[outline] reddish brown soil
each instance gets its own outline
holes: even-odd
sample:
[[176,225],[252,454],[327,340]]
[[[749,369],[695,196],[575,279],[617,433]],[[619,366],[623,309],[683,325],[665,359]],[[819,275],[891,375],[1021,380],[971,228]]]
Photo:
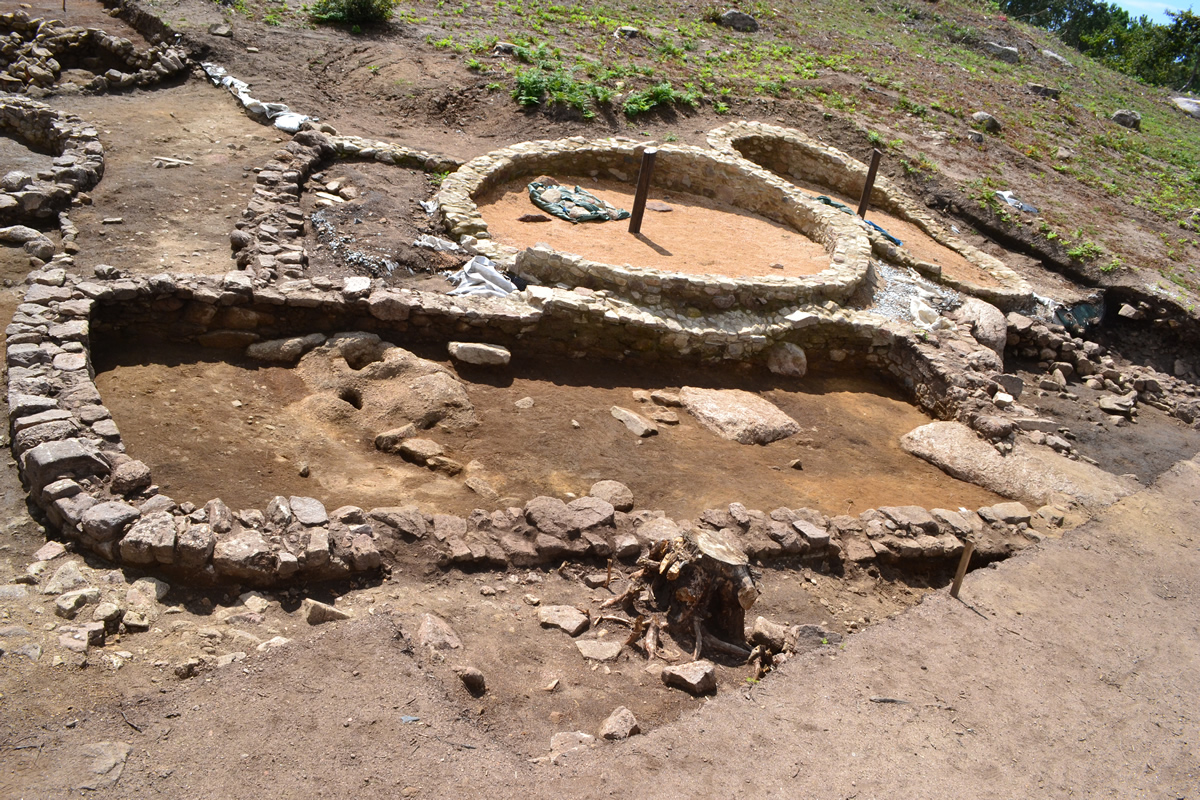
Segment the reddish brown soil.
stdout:
[[[733,373],[573,362],[518,362],[508,375],[461,370],[481,425],[468,432],[435,429],[427,433],[461,463],[479,462],[476,469],[502,496],[490,504],[464,487],[460,478],[440,476],[373,449],[376,431],[356,424],[348,402],[346,422],[317,421],[305,414],[300,403],[306,389],[291,369],[225,361],[220,351],[110,343],[96,349],[97,383],[132,455],[149,463],[164,492],[179,500],[201,503],[218,496],[234,507],[263,507],[275,494],[317,496],[331,508],[350,503],[366,507],[394,505],[400,496],[434,511],[464,514],[477,507],[506,507],[542,494],[585,494],[597,480],[616,479],[632,487],[639,508],[660,509],[676,517],[696,517],[702,510],[736,501],[755,509],[808,506],[833,514],[895,504],[974,508],[998,501],[995,495],[955,480],[899,449],[898,437],[929,420],[880,382],[850,378],[771,382]],[[740,445],[714,436],[679,409],[680,425],[660,425],[660,435],[640,441],[609,413],[615,404],[649,413],[630,392],[685,385],[737,387],[761,392],[803,426],[800,434],[764,447]],[[534,408],[518,410],[513,403],[526,396],[535,399]],[[310,465],[311,477],[297,475],[301,462]],[[787,468],[797,458],[804,470]]]
[[[650,199],[666,203],[672,210],[666,213],[646,210],[640,236],[628,233],[628,221],[574,223],[552,217],[549,222],[531,223],[517,221],[522,215],[544,213],[530,201],[524,180],[497,188],[476,202],[494,240],[522,249],[543,242],[560,251],[577,254],[598,262],[693,274],[712,274],[736,277],[769,275],[782,276],[812,275],[829,268],[829,257],[822,247],[798,231],[723,202],[689,194],[651,192]],[[553,176],[566,186],[578,185],[618,208],[632,210],[634,189],[623,183],[568,176]]]
[[[966,281],[978,286],[996,287],[1000,283],[987,272],[971,262],[958,252],[938,242],[914,224],[881,209],[869,208],[866,217],[902,242],[903,249],[919,260],[941,267],[943,275],[961,281]],[[821,185],[798,181],[792,176],[782,176],[813,196],[824,195],[851,208],[857,208],[858,200],[842,197]]]

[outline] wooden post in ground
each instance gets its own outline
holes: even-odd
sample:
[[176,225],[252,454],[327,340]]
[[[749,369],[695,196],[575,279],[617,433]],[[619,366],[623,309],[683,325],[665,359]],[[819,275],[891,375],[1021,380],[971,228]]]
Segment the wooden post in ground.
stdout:
[[865,215],[868,207],[871,194],[882,154],[879,149],[873,149],[871,160],[863,191],[857,213],[859,217],[865,219]]
[[965,544],[964,550],[954,578],[950,592],[951,596],[957,599],[961,585],[966,573],[975,545],[973,541],[968,540]]
[[644,212],[657,152],[657,148],[649,147],[644,150],[639,171],[635,197],[629,225],[629,233],[634,234],[639,234]]

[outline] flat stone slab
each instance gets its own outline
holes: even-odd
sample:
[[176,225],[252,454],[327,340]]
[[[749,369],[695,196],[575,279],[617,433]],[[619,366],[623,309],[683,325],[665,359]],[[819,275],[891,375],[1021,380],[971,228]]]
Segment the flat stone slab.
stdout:
[[1049,502],[1056,491],[1073,497],[1084,506],[1091,508],[1107,506],[1141,488],[1134,481],[1114,476],[1083,461],[1072,461],[1047,449],[1017,441],[1010,455],[1003,456],[966,426],[956,422],[934,422],[915,429],[900,438],[903,450],[928,461],[954,477],[977,485],[1007,497],[1031,501],[1040,505]]
[[575,641],[576,647],[585,659],[603,662],[612,661],[618,657],[623,648],[623,642],[617,638],[610,640],[587,639]]
[[475,343],[450,342],[448,346],[448,352],[452,359],[458,362],[480,366],[504,366],[510,363],[511,355],[509,350],[501,346]]
[[560,605],[556,606],[544,606],[539,608],[538,615],[540,624],[544,627],[556,627],[566,632],[573,637],[577,636],[586,630],[589,625],[588,617],[572,606]]
[[685,409],[697,419],[702,425],[723,438],[745,444],[765,444],[794,435],[800,428],[799,424],[770,402],[752,393],[740,390],[720,390],[685,387],[680,391],[680,399]]
[[614,405],[611,409],[611,415],[622,423],[633,433],[643,438],[659,434],[658,428],[654,423],[642,416],[628,409]]

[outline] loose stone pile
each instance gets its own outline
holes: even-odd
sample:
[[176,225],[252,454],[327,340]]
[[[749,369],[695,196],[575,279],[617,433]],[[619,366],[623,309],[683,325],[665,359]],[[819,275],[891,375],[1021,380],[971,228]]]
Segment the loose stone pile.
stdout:
[[[776,174],[793,176],[802,181],[830,187],[845,196],[859,197],[866,182],[867,165],[841,151],[811,139],[797,130],[755,122],[736,122],[711,131],[708,136],[709,144],[719,151],[739,156]],[[913,224],[939,243],[956,252],[991,276],[999,285],[986,285],[945,275],[940,267],[917,259],[906,249],[897,247],[872,227],[865,230],[875,254],[892,263],[910,267],[955,289],[965,292],[1009,310],[1020,308],[1032,301],[1032,291],[1027,282],[1000,261],[959,239],[930,216],[898,187],[883,177],[877,177],[872,190],[871,205]]]
[[76,201],[82,202],[87,199],[78,195],[94,186],[102,178],[104,167],[104,150],[96,130],[74,115],[64,113],[34,100],[16,97],[0,98],[0,129],[34,146],[56,154],[52,167],[33,176],[16,171],[6,173],[0,181],[0,223],[40,220],[53,217]]
[[0,31],[8,31],[0,41],[0,90],[16,93],[25,92],[41,95],[58,81],[63,70],[78,66],[96,75],[84,88],[96,93],[135,87],[145,88],[187,72],[189,59],[183,49],[161,44],[139,52],[133,42],[94,28],[66,27],[59,21],[30,17],[23,9],[12,13],[0,14]]
[[[1136,366],[1126,371],[1119,370],[1115,361],[1102,345],[1072,335],[1059,325],[1047,325],[1011,312],[1008,316],[1008,344],[1020,357],[1037,361],[1039,368],[1046,370],[1047,376],[1040,381],[1038,388],[1047,392],[1068,393],[1071,381],[1085,382],[1090,388],[1107,390],[1112,394],[1099,399],[1099,409],[1114,419],[1129,418],[1139,402],[1159,409],[1190,425],[1200,425],[1200,400],[1195,386],[1182,378],[1165,374],[1148,367]],[[1120,310],[1128,317],[1136,317],[1138,310],[1126,305]],[[1179,372],[1187,375],[1186,363]]]

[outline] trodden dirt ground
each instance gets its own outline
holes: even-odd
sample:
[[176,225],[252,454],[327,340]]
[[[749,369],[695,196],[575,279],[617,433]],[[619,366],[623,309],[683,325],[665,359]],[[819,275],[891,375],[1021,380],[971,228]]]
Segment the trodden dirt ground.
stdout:
[[[118,783],[87,795],[101,798],[424,797],[779,797],[867,798],[1194,797],[1200,784],[1200,602],[1200,462],[1190,459],[1163,474],[1154,486],[1121,501],[1086,525],[996,566],[969,574],[958,601],[940,590],[906,613],[792,662],[759,684],[728,692],[639,737],[562,757],[558,765],[534,763],[512,742],[510,720],[495,717],[488,703],[441,685],[431,663],[396,637],[397,620],[419,607],[414,596],[347,623],[302,633],[296,643],[194,680],[149,682],[146,668],[61,670],[53,682],[33,679],[35,664],[8,666],[2,680],[5,710],[0,791],[6,797],[58,797],[89,776],[83,746],[100,741],[127,742],[132,749]],[[526,674],[513,662],[529,693],[538,692],[546,675]]]

